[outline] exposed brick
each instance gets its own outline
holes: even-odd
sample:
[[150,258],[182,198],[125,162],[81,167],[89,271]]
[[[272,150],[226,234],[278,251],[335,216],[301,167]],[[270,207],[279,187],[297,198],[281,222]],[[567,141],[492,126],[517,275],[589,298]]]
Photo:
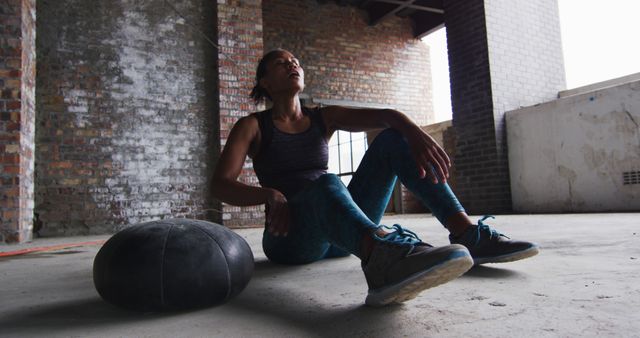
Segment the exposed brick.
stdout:
[[[181,17],[161,0],[142,2],[131,0],[101,3],[98,7],[93,2],[61,1],[38,1],[38,122],[37,137],[37,180],[35,196],[35,207],[43,226],[40,235],[67,235],[111,232],[134,223],[169,217],[203,217],[218,222],[221,216],[204,210],[215,209],[208,191],[208,181],[218,149],[216,140],[215,101],[215,49],[192,26],[211,37],[215,36],[215,5],[206,2],[188,1],[173,4],[186,18]],[[183,187],[180,194],[172,192],[177,185]]]
[[16,165],[3,165],[2,168],[2,174],[15,175],[20,174],[20,167]]
[[[219,76],[218,85],[220,89],[219,100],[220,145],[224,145],[232,126],[240,117],[245,116],[256,110],[248,95],[252,88],[255,76],[255,67],[263,53],[262,8],[262,1],[248,1],[231,0],[223,2],[219,1],[217,6],[218,24],[218,44],[222,47],[218,54],[218,68]],[[263,212],[263,206],[237,207],[222,203],[218,207],[223,211],[222,220],[226,226],[235,227],[253,227],[260,226],[264,223]],[[249,184],[258,185],[252,168],[241,172],[239,180]],[[246,217],[250,214],[257,214],[261,217]],[[244,166],[251,168],[250,159]]]
[[287,0],[263,0],[265,50],[280,48],[288,49],[301,59],[303,68],[306,68],[305,81],[307,85],[305,93],[315,99],[340,100],[389,106],[405,112],[420,126],[434,122],[434,116],[431,97],[431,81],[428,46],[413,38],[410,18],[392,17],[375,26],[368,26],[365,11],[355,7],[344,7],[334,3],[320,4],[314,0],[291,1]]
[[15,154],[17,153],[11,154],[7,153],[0,156],[0,164],[4,164],[2,165],[9,164],[19,164],[20,160],[20,158],[19,154]]
[[2,142],[2,154],[0,158],[0,189],[2,217],[0,221],[0,242],[18,242],[30,240],[33,212],[33,158],[35,121],[35,35],[35,0],[13,0],[0,3],[0,12],[2,16],[2,28],[0,32],[0,38],[3,42],[0,51],[3,58],[3,66],[0,70],[0,81],[2,88],[0,107],[1,124],[0,131],[0,142]]

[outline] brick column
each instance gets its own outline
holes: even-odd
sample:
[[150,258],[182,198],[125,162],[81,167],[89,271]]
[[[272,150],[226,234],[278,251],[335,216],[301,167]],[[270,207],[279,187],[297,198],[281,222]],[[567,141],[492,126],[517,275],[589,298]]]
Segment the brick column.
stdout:
[[448,44],[453,117],[453,123],[457,136],[456,155],[454,159],[457,173],[457,194],[469,213],[498,213],[511,211],[511,200],[504,113],[509,110],[554,99],[565,86],[559,27],[557,1],[540,2],[495,0],[444,0]]
[[35,92],[35,0],[13,0],[0,3],[0,52],[3,58],[0,62],[0,86],[1,90],[0,109],[0,242],[22,242],[30,240],[32,236],[34,193],[33,177],[34,159]]
[[[262,0],[218,0],[218,43],[221,47],[218,53],[220,140],[222,147],[225,144],[233,124],[240,118],[263,107],[256,107],[248,96],[254,83],[256,66],[263,53]],[[222,208],[224,225],[231,227],[249,227],[260,226],[264,224],[264,217],[263,206],[239,207],[228,205],[223,203]],[[249,159],[245,164],[239,179],[246,184],[259,185],[253,170],[252,163]]]

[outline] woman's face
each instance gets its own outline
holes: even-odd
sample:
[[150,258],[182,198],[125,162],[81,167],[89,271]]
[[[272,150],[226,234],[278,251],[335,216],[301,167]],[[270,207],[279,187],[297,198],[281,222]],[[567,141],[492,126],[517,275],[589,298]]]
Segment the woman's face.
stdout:
[[292,54],[286,51],[281,51],[269,60],[266,66],[265,76],[260,81],[261,86],[267,90],[272,98],[278,97],[282,94],[296,94],[303,91],[304,87],[304,72],[298,59]]

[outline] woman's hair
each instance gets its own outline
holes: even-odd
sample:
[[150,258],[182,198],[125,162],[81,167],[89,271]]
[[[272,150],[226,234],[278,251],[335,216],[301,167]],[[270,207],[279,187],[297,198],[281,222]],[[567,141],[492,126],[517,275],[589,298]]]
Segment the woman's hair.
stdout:
[[260,80],[266,75],[267,65],[278,53],[286,51],[283,49],[278,48],[270,51],[263,55],[263,56],[259,62],[256,72],[256,78],[255,85],[251,91],[250,96],[254,101],[256,105],[260,104],[265,98],[271,101],[272,100],[269,94],[260,84]]

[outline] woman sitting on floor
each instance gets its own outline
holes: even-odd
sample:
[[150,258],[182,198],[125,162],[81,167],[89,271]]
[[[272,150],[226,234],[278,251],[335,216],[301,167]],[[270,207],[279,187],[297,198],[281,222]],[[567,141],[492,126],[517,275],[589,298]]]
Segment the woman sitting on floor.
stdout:
[[[242,206],[265,204],[266,218],[263,247],[268,259],[285,264],[306,264],[325,258],[353,254],[360,258],[369,289],[365,304],[377,306],[412,299],[425,289],[444,283],[460,276],[475,264],[512,261],[536,255],[539,250],[534,243],[510,240],[481,222],[473,224],[446,182],[451,161],[446,153],[433,139],[402,113],[391,109],[354,109],[336,106],[310,109],[301,106],[299,95],[304,89],[304,72],[298,60],[287,50],[274,50],[264,55],[257,68],[256,83],[251,95],[258,104],[265,98],[272,102],[272,108],[241,118],[232,129],[214,174],[213,189],[216,197],[226,203]],[[416,234],[398,225],[386,227],[379,224],[398,176],[404,185],[420,199],[449,231],[450,246],[434,247],[421,241]],[[355,132],[387,128],[372,142],[347,188],[334,174],[327,174],[328,141],[337,129]],[[251,186],[237,181],[247,155],[252,158],[261,187]]]

